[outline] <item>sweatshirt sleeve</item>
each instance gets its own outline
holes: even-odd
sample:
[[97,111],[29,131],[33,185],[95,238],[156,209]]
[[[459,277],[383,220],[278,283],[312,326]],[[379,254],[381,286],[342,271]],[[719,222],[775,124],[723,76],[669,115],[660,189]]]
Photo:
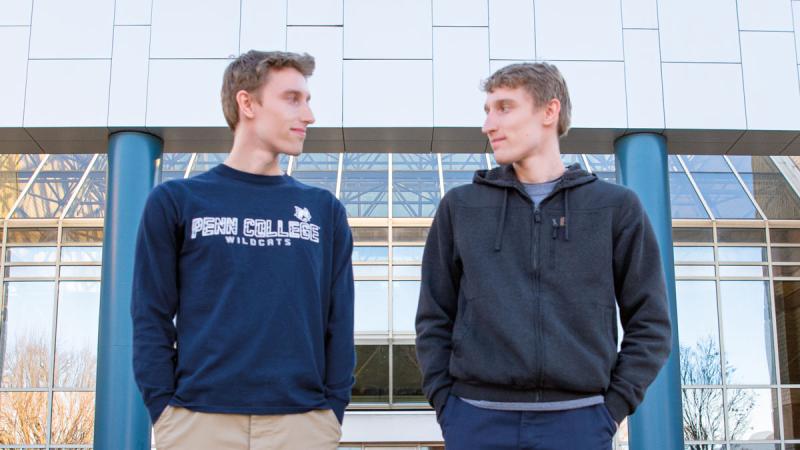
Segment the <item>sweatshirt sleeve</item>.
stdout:
[[462,271],[455,250],[449,200],[447,194],[441,201],[432,224],[423,253],[421,286],[416,321],[416,350],[423,377],[423,392],[439,416],[446,402],[453,380],[449,372],[449,365],[452,348],[452,332],[457,310],[458,290]]
[[133,369],[136,382],[141,392],[152,421],[156,422],[175,392],[176,330],[173,322],[179,302],[177,283],[177,213],[163,186],[157,186],[149,196],[144,209],[137,236],[131,303],[131,313],[133,324]]
[[354,286],[352,264],[353,239],[344,208],[337,200],[333,253],[331,301],[327,325],[325,349],[326,357],[326,369],[325,382],[327,399],[338,419],[342,424],[345,409],[350,401],[352,387],[354,383],[355,350],[354,345]]
[[613,417],[619,424],[625,416],[632,414],[644,397],[645,391],[655,378],[669,355],[671,348],[671,329],[666,288],[659,248],[650,222],[637,196],[631,190],[619,211],[614,234],[614,249],[613,264],[616,294],[624,335],[605,399],[605,403]]

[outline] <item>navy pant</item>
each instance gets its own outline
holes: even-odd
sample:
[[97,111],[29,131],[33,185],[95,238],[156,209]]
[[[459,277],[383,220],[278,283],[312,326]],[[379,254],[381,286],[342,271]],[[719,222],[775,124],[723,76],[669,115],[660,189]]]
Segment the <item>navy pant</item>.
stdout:
[[565,411],[541,412],[528,412],[498,411],[475,407],[452,395],[448,399],[440,420],[447,450],[610,450],[616,429],[616,424],[603,404]]

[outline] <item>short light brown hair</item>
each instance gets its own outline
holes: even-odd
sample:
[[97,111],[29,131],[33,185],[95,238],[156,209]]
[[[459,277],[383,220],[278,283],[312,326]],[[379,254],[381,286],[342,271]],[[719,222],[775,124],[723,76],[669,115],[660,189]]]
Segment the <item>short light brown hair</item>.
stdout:
[[558,123],[558,136],[565,136],[570,128],[571,118],[571,103],[566,83],[562,75],[556,66],[542,62],[540,63],[521,63],[509,65],[498,70],[483,82],[482,89],[488,93],[498,88],[515,88],[522,87],[530,94],[537,108],[543,106],[554,98],[559,100],[561,107]]
[[231,62],[224,72],[221,94],[222,108],[227,124],[231,130],[235,130],[239,120],[239,111],[236,96],[239,91],[243,90],[253,94],[259,91],[262,86],[267,82],[270,70],[279,70],[285,68],[292,68],[298,71],[306,78],[312,76],[315,66],[315,59],[307,53],[300,54],[288,52],[273,51],[269,52],[250,50]]

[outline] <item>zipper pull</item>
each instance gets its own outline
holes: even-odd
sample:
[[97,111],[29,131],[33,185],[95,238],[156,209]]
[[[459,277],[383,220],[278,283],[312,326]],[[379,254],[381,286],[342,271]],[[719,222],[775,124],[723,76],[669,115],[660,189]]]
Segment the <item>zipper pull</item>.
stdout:
[[534,209],[534,219],[536,223],[540,223],[541,221],[541,214],[539,209],[538,206]]
[[553,240],[557,239],[558,235],[559,224],[555,218],[552,218],[552,238]]

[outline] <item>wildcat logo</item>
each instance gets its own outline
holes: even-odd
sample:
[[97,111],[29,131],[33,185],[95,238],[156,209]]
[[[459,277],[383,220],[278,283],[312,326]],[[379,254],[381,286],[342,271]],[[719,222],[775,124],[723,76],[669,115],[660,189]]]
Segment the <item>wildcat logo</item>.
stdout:
[[309,222],[311,218],[311,216],[310,212],[307,207],[301,208],[297,206],[294,206],[295,210],[295,212],[294,216],[299,220],[303,222]]

